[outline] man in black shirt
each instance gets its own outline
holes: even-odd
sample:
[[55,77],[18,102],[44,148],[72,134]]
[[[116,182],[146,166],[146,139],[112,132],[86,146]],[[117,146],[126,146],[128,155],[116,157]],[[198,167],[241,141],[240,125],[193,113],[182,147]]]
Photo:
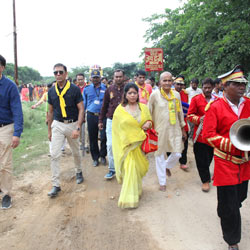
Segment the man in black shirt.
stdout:
[[59,177],[60,172],[59,165],[59,160],[64,139],[66,137],[73,154],[76,173],[76,180],[78,185],[83,182],[81,159],[79,148],[79,141],[80,129],[83,122],[84,107],[83,100],[80,89],[75,85],[70,83],[67,79],[67,69],[65,65],[61,64],[56,64],[54,67],[54,73],[56,80],[55,85],[48,91],[48,137],[51,142],[51,159],[52,181],[53,188],[47,195],[51,197],[56,197],[61,190],[60,186]]

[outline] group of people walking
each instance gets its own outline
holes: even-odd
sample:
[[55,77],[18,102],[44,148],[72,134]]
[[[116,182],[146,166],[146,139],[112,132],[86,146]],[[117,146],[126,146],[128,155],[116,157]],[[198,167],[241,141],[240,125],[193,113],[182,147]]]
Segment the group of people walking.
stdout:
[[[198,88],[197,78],[192,80],[190,88],[185,89],[184,77],[181,75],[174,78],[170,72],[161,73],[158,87],[153,87],[146,82],[146,72],[140,69],[136,74],[135,81],[125,84],[125,71],[118,69],[114,71],[113,84],[107,88],[101,81],[100,71],[94,69],[91,73],[91,85],[84,84],[84,75],[79,73],[79,87],[67,80],[67,67],[59,63],[54,66],[55,85],[48,91],[48,137],[51,142],[51,156],[52,188],[48,195],[55,198],[61,190],[59,161],[64,140],[66,138],[73,154],[77,185],[84,181],[82,162],[80,151],[79,138],[86,130],[85,122],[87,123],[90,151],[93,162],[93,168],[106,163],[106,154],[108,158],[108,172],[104,178],[108,180],[116,176],[117,182],[123,184],[117,206],[124,208],[138,208],[140,197],[142,193],[142,179],[147,173],[149,166],[147,155],[142,151],[141,146],[146,137],[145,131],[153,127],[158,132],[158,149],[155,153],[155,162],[160,191],[166,191],[167,177],[171,177],[171,169],[179,163],[181,169],[187,170],[187,156],[188,138],[193,124],[194,128],[193,139],[194,154],[198,171],[202,184],[202,191],[209,192],[211,179],[209,166],[213,158],[215,164],[213,181],[217,188],[218,210],[224,239],[228,244],[229,250],[237,250],[241,235],[240,206],[247,196],[248,184],[250,177],[250,161],[245,157],[245,153],[234,146],[230,140],[229,133],[232,124],[237,120],[250,117],[250,100],[244,96],[247,81],[244,77],[241,67],[237,66],[231,71],[218,77],[217,81],[207,78],[202,81],[202,89]],[[0,179],[0,188],[3,193],[2,208],[9,208],[11,204],[11,198],[10,194],[12,183],[11,155],[12,149],[18,146],[23,122],[21,104],[17,88],[14,83],[2,74],[6,64],[5,59],[0,55],[0,154],[1,158]],[[221,95],[222,84],[225,91]],[[217,87],[213,88],[216,81]]]

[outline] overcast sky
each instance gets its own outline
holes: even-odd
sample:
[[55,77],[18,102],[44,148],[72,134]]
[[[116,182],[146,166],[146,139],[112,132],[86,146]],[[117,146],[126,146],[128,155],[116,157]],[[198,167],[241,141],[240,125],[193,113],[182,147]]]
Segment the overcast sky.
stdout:
[[[44,76],[52,75],[53,65],[59,62],[64,63],[69,69],[78,66],[98,64],[102,67],[112,66],[115,62],[128,63],[141,61],[139,56],[143,47],[148,47],[152,44],[146,44],[143,37],[149,25],[141,19],[147,17],[155,13],[163,13],[165,8],[176,9],[182,2],[178,0],[97,0],[93,1],[83,0],[16,0],[16,6],[18,65],[31,67],[37,70]],[[12,0],[0,0],[1,16],[0,49],[0,53],[6,58],[7,62],[14,62],[13,45],[13,21]]]

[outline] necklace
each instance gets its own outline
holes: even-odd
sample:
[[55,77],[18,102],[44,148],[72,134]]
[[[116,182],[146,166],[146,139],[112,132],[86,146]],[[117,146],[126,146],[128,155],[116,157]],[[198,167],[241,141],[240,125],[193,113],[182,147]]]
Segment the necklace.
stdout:
[[138,104],[137,103],[134,105],[127,104],[127,108],[132,112],[136,112],[138,108]]

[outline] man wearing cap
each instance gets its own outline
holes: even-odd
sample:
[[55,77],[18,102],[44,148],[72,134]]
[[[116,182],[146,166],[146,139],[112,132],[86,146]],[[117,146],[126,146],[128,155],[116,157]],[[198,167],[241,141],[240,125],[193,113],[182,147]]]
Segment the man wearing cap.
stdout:
[[152,92],[152,88],[150,84],[145,83],[146,77],[146,72],[143,70],[138,70],[136,74],[136,79],[135,84],[138,86],[139,90],[139,102],[145,104],[147,104],[149,100],[149,98]]
[[224,88],[224,96],[213,102],[208,109],[205,116],[203,130],[203,138],[208,144],[214,148],[214,170],[213,185],[217,187],[217,196],[218,202],[217,211],[219,218],[220,216],[223,237],[228,246],[228,250],[238,250],[238,244],[241,238],[241,224],[240,207],[242,206],[242,202],[247,198],[248,186],[248,181],[250,178],[250,163],[249,158],[245,158],[245,152],[240,150],[233,145],[230,139],[229,134],[231,128],[234,123],[239,120],[250,116],[250,100],[243,96],[246,89],[247,80],[244,78],[242,69],[240,66],[236,66],[233,70],[219,77],[222,81]]
[[76,173],[76,181],[78,185],[83,182],[82,168],[80,151],[79,150],[79,138],[81,126],[83,122],[83,112],[84,114],[83,100],[80,89],[76,85],[72,84],[67,79],[67,67],[64,65],[59,63],[54,66],[54,75],[56,79],[56,84],[48,91],[48,137],[51,142],[51,159],[52,181],[53,188],[48,194],[51,198],[56,197],[61,190],[59,177],[60,175],[59,161],[61,154],[61,148],[66,137],[73,154]]
[[104,178],[108,180],[113,178],[115,175],[115,171],[113,155],[112,148],[112,121],[114,112],[117,106],[121,103],[124,90],[124,74],[123,70],[119,69],[117,69],[114,73],[113,81],[114,83],[107,88],[109,89],[106,90],[104,98],[102,107],[99,118],[99,125],[98,125],[100,130],[103,130],[103,123],[104,119],[107,119],[106,129],[107,143],[107,148],[109,167],[109,171],[105,176]]
[[13,179],[12,174],[12,149],[16,148],[19,144],[21,134],[23,130],[23,118],[22,107],[19,94],[18,89],[15,83],[3,75],[4,70],[6,65],[6,61],[4,57],[0,54],[0,189],[3,193],[2,204],[2,209],[7,209],[11,207],[12,203],[11,196],[10,191],[11,193]]
[[188,141],[188,131],[187,118],[187,114],[189,106],[188,101],[188,93],[183,89],[183,85],[185,85],[184,78],[184,76],[180,75],[176,77],[176,78],[174,81],[174,86],[176,91],[179,92],[181,100],[184,117],[184,120],[186,124],[184,128],[186,132],[187,136],[186,140],[184,142],[184,148],[182,152],[181,158],[179,159],[180,167],[181,169],[186,170],[188,168],[186,164],[187,163],[187,159]]
[[213,100],[211,93],[214,87],[212,78],[207,78],[202,81],[202,89],[203,93],[193,97],[188,110],[187,119],[194,124],[194,131],[193,138],[194,144],[193,146],[196,164],[198,171],[202,184],[202,191],[207,193],[210,189],[210,184],[211,179],[209,167],[211,163],[213,156],[213,149],[211,146],[207,145],[205,140],[203,140],[202,135],[203,131],[204,131],[203,127],[203,123],[205,112],[205,108],[209,102]]
[[100,132],[101,146],[99,150],[98,141],[98,135],[99,131],[98,126],[98,119],[101,109],[103,101],[106,88],[105,84],[101,83],[101,76],[100,71],[96,70],[92,70],[91,75],[92,82],[90,85],[86,86],[83,92],[83,96],[85,109],[85,113],[87,114],[87,122],[89,137],[90,146],[90,150],[93,161],[93,166],[96,167],[99,165],[99,157],[102,164],[106,166],[106,157],[107,153],[106,142],[106,131],[105,133],[106,125],[106,118],[103,119],[103,128]]

